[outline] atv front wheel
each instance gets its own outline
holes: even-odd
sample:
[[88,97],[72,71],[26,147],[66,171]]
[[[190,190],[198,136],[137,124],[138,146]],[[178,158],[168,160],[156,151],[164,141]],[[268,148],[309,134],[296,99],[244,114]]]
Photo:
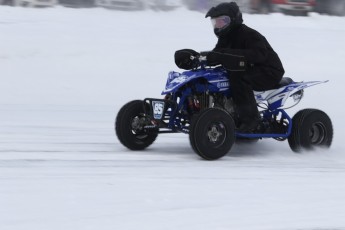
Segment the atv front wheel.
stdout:
[[295,152],[300,152],[303,150],[312,150],[316,147],[322,147],[329,148],[332,142],[333,136],[333,130],[332,123],[330,119],[327,114],[322,111],[315,109],[304,109],[295,114],[292,120],[292,130],[291,135],[287,138],[291,149]]
[[151,145],[155,140],[158,135],[158,130],[146,130],[143,126],[150,125],[150,121],[144,113],[144,109],[145,103],[140,100],[134,100],[124,105],[120,110],[117,115],[115,123],[115,131],[118,138],[121,143],[128,148],[132,150],[142,150]]
[[215,108],[211,108],[203,111],[192,120],[189,131],[189,137],[191,145],[194,151],[201,157],[207,160],[213,160],[218,159],[226,155],[230,150],[235,141],[235,125],[233,119],[230,114],[225,111],[221,109]]

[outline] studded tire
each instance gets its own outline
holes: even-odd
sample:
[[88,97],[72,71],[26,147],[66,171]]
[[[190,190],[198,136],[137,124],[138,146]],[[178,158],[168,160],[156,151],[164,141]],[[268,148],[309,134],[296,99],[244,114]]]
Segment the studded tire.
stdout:
[[292,120],[292,130],[291,134],[288,139],[289,146],[293,151],[298,153],[304,150],[312,150],[318,147],[325,148],[329,148],[331,145],[333,137],[333,128],[331,120],[325,112],[315,109],[303,109],[295,114]]
[[150,131],[144,129],[143,126],[150,124],[145,120],[147,119],[144,113],[144,109],[145,103],[140,100],[136,100],[129,102],[122,107],[118,113],[115,122],[115,131],[118,138],[121,143],[129,149],[134,150],[142,150],[146,148],[152,144],[156,139],[158,135],[158,130],[156,131],[148,130]]
[[193,149],[198,155],[204,159],[209,160],[215,160],[220,158],[224,156],[229,152],[235,141],[235,125],[233,119],[229,113],[222,109],[215,108],[211,108],[203,111],[192,120],[189,131],[189,135],[190,143]]

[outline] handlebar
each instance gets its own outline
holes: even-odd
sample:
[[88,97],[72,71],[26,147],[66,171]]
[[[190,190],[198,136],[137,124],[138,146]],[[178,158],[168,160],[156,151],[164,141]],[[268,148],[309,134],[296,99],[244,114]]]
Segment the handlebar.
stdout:
[[205,56],[200,55],[198,56],[191,56],[190,59],[193,60],[198,59],[199,62],[207,61],[207,57]]
[[202,67],[200,68],[205,68],[207,65],[207,57],[204,55],[199,55],[197,56],[190,56],[190,58],[195,64],[195,68]]

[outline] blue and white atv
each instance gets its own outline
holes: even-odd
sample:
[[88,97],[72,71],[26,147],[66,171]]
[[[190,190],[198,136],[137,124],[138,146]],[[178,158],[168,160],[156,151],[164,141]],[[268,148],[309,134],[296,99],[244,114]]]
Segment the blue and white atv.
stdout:
[[180,73],[176,72],[169,73],[165,88],[162,93],[166,97],[163,99],[149,98],[131,101],[123,106],[118,113],[115,122],[115,129],[118,139],[123,145],[132,150],[142,150],[151,145],[160,133],[185,133],[189,135],[190,143],[194,151],[201,157],[208,160],[214,160],[222,157],[230,151],[236,140],[256,140],[266,138],[273,138],[279,141],[287,140],[293,152],[300,152],[304,150],[312,150],[316,147],[330,148],[333,137],[333,129],[331,120],[326,113],[317,109],[302,109],[291,118],[285,111],[283,107],[288,99],[293,102],[291,107],[295,105],[302,99],[304,89],[328,81],[295,82],[289,78],[283,78],[278,88],[260,92],[254,92],[257,103],[260,109],[261,123],[258,129],[253,133],[240,133],[236,131],[237,117],[236,109],[232,101],[231,88],[229,84],[228,75],[223,67],[207,67],[205,57],[200,57],[197,68]]

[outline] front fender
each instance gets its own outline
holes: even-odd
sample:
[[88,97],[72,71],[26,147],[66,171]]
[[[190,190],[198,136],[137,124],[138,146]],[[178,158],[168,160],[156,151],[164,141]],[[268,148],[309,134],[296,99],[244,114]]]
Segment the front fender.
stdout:
[[193,74],[189,75],[172,71],[170,73],[169,71],[168,77],[165,88],[162,92],[161,94],[164,95],[170,93],[176,92],[177,89],[197,78],[201,76],[196,72],[197,73]]
[[220,68],[210,68],[208,69],[200,69],[192,71],[186,71],[181,73],[175,72],[173,71],[169,72],[168,77],[165,88],[162,92],[162,96],[169,93],[173,93],[186,84],[196,79],[200,79],[202,78],[206,80],[212,85],[214,85],[219,88],[219,92],[229,88],[227,74],[225,70]]

